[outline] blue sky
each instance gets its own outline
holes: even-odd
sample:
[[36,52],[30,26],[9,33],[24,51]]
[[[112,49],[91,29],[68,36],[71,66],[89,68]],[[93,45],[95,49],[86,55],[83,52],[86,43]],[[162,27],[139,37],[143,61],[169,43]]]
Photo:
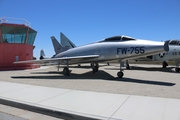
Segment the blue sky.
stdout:
[[54,53],[53,47],[50,38],[53,34],[59,41],[60,32],[62,32],[73,42],[78,46],[93,42],[108,37],[118,35],[125,35],[137,38],[159,41],[170,39],[180,39],[180,0],[35,0],[0,0],[0,17],[6,17],[23,18],[27,20],[31,23],[31,27],[38,32],[36,38],[34,45],[36,46],[34,52],[34,56],[39,57],[39,53],[41,49],[44,49],[47,56],[52,56]]

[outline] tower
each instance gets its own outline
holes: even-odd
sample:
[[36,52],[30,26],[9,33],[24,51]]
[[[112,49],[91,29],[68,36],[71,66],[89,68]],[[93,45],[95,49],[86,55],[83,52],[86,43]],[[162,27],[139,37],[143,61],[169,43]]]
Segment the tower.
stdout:
[[31,64],[13,64],[13,62],[17,61],[32,60],[33,58],[33,52],[34,46],[33,46],[36,36],[37,32],[30,27],[30,23],[27,21],[23,19],[7,18],[0,18],[0,70],[4,70],[23,69],[31,68],[35,67]]

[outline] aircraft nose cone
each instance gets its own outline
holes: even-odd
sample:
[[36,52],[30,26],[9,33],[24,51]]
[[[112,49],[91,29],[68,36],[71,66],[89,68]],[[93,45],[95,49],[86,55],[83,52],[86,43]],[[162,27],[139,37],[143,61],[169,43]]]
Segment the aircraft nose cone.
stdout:
[[167,53],[169,50],[169,41],[166,41],[164,44],[164,49]]

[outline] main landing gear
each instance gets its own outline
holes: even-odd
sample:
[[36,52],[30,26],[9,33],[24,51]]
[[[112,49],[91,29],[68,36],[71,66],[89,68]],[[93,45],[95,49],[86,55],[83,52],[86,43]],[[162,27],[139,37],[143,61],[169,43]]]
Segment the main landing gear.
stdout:
[[[68,60],[67,62],[67,66],[63,68],[63,74],[66,76],[70,76],[70,71],[68,65]],[[91,65],[93,72],[94,73],[98,72],[99,64],[97,63],[91,63]],[[58,72],[59,70],[59,62],[58,64]]]
[[166,68],[168,65],[169,64],[165,61],[163,61],[162,66],[162,68]]
[[176,66],[175,71],[178,72],[180,71],[180,68],[177,68]]
[[180,64],[178,61],[177,66],[175,69],[176,72],[180,72],[179,64]]
[[91,63],[91,65],[93,72],[94,73],[98,72],[99,64],[97,63]]
[[70,76],[70,72],[68,67],[64,67],[63,70],[63,74],[66,76]]
[[[67,65],[66,63],[67,66],[63,68],[63,74],[66,76],[70,76],[69,64],[67,60]],[[58,63],[58,69],[59,69],[59,64],[61,63]],[[58,71],[59,71],[59,70],[58,70]]]

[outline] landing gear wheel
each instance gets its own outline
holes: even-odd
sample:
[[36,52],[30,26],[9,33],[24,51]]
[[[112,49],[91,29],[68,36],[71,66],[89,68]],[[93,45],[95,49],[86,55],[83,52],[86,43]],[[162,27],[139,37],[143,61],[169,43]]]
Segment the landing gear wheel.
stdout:
[[69,76],[70,74],[70,72],[68,67],[64,67],[63,72],[63,73],[65,76]]
[[120,79],[121,78],[125,75],[124,74],[121,70],[121,72],[118,72],[117,75]]
[[98,71],[98,66],[95,66],[91,69],[93,69],[93,73],[99,72]]
[[176,66],[175,71],[178,72],[180,71],[180,68],[177,68]]
[[91,63],[91,65],[93,72],[94,73],[98,72],[99,64],[97,63]]
[[162,66],[164,68],[166,68],[168,65],[166,61],[163,61]]
[[130,68],[129,64],[127,67],[126,65],[126,69],[130,69]]

